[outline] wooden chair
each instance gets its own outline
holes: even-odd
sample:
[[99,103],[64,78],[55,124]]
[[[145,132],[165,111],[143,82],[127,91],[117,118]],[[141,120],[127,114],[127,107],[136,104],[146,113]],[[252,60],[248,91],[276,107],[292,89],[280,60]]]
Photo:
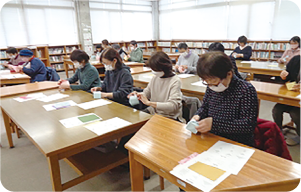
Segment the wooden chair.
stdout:
[[69,67],[71,64],[73,72],[75,73],[76,69],[74,66],[73,62],[71,61],[69,56],[63,56],[64,61],[63,66],[64,64],[64,68],[66,75],[66,77],[69,78],[69,72],[68,74],[69,70]]

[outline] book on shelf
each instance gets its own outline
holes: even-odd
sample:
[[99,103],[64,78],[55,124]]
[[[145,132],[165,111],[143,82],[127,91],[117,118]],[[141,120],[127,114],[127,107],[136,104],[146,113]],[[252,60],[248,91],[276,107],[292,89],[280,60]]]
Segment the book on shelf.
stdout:
[[40,49],[37,53],[39,58],[43,57],[42,56],[42,51]]
[[158,42],[158,46],[170,46],[171,44],[171,42]]
[[50,56],[49,58],[51,62],[63,62],[63,56]]
[[0,57],[3,58],[7,58],[6,51],[1,51],[0,53]]
[[72,46],[70,47],[66,47],[66,52],[69,53],[78,48],[76,46]]
[[153,43],[154,42],[147,42],[147,46],[149,47],[154,46]]
[[55,67],[56,65],[56,70],[60,70],[64,69],[64,68],[63,64],[56,64]]
[[196,47],[201,48],[202,47],[202,43],[200,42],[194,42],[193,46]]
[[137,43],[138,45],[138,47],[145,47],[145,43]]
[[64,48],[49,48],[49,54],[59,54],[64,53]]
[[249,42],[249,47],[250,45],[252,49],[255,49],[256,43],[254,42],[250,43]]
[[149,47],[148,52],[154,52],[155,50],[155,48],[150,48]]
[[168,53],[170,52],[170,48],[163,48],[162,51]]
[[277,59],[281,58],[281,57],[283,53],[281,52],[271,52],[270,57],[270,59]]

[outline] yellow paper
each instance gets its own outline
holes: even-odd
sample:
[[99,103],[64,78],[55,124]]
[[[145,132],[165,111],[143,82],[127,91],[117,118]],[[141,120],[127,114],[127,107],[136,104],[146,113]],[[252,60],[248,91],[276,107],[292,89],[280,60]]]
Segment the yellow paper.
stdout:
[[293,90],[291,89],[295,86],[293,85],[296,85],[296,82],[288,82],[287,81],[286,86],[288,90]]
[[188,168],[205,177],[213,181],[214,181],[219,178],[219,177],[225,173],[226,172],[222,170],[208,165],[200,162],[196,162],[196,163],[188,167]]

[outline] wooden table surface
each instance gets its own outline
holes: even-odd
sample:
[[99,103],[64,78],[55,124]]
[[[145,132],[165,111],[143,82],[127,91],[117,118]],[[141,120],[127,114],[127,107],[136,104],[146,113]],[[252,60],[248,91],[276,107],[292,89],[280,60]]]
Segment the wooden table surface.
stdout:
[[0,98],[12,96],[20,94],[26,94],[41,91],[45,90],[54,89],[58,88],[58,84],[57,82],[49,81],[45,81],[43,82],[38,82],[25,84],[19,85],[9,86],[0,88]]
[[286,67],[284,64],[280,64],[273,62],[265,62],[251,61],[251,63],[241,63],[244,61],[238,60],[236,62],[237,67],[240,72],[246,72],[254,74],[259,74],[275,76],[280,76],[281,71],[286,69]]
[[[17,73],[13,72],[9,74],[6,74],[0,75],[0,85],[15,84],[19,84],[30,83],[30,78],[31,80],[30,76],[27,75],[23,73]],[[15,74],[21,74],[25,76],[22,77],[12,78],[8,78],[4,76],[7,75],[12,75]]]
[[144,73],[151,72],[151,69],[148,67],[135,67],[130,69],[131,71],[131,73],[132,75]]
[[[296,96],[300,94],[299,92],[291,91],[287,90],[286,86],[283,84],[278,84],[262,82],[254,81],[250,81],[257,91],[258,97],[259,99],[271,101],[289,105],[294,106],[300,107],[300,99],[296,97]],[[200,79],[197,75],[194,76],[186,78],[180,78],[182,83],[181,92],[186,96],[199,97],[197,98],[202,99],[206,91],[207,87],[201,86],[192,85],[190,84],[201,80]],[[151,73],[144,73],[142,74],[136,74],[131,76],[133,76],[134,84],[135,87],[140,87],[145,88],[150,81],[153,74]]]
[[[147,167],[176,185],[187,191],[201,191],[185,182],[186,187],[181,186],[177,181],[177,178],[169,173],[180,161],[195,152],[201,153],[207,150],[219,140],[243,146],[247,146],[210,133],[194,135],[185,129],[185,125],[170,119],[157,115],[155,115],[138,131],[126,145],[126,147],[129,151],[132,191],[144,191],[143,178],[143,165]],[[219,191],[223,190],[232,191],[282,191],[289,191],[298,186],[301,176],[301,165],[297,163],[275,156],[260,150],[255,149],[255,152],[238,174],[239,175],[231,175],[211,191]]]
[[[93,177],[103,172],[107,171],[128,161],[126,155],[117,150],[108,154],[103,154],[92,148],[113,140],[117,139],[135,132],[151,117],[151,115],[114,102],[108,105],[86,110],[75,106],[53,111],[46,111],[42,106],[46,104],[55,103],[69,100],[73,100],[77,104],[93,100],[93,95],[83,91],[66,91],[62,94],[67,94],[71,97],[61,99],[47,103],[41,101],[33,100],[20,103],[14,100],[15,96],[1,99],[1,107],[8,140],[11,147],[13,146],[9,122],[9,118],[18,125],[22,131],[43,154],[47,157],[53,185],[53,190],[57,191],[64,190]],[[132,123],[131,125],[119,129],[103,135],[99,136],[82,126],[78,126],[71,128],[65,128],[59,121],[59,120],[86,114],[93,112],[105,120],[116,117],[123,119]],[[65,159],[78,172],[80,176],[72,180],[62,184],[60,178],[60,173],[58,160]],[[54,94],[60,92],[57,90],[48,90],[42,92],[46,95]],[[92,157],[87,158],[87,155]]]

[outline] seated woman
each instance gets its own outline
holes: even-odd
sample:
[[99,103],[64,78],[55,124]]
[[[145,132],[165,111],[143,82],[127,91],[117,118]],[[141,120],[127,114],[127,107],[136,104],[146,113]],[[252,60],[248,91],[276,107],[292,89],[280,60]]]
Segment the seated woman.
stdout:
[[15,66],[23,65],[24,63],[22,59],[18,53],[17,49],[14,47],[10,47],[6,50],[7,58],[10,58],[9,62],[5,62],[0,64],[6,67],[12,71],[19,72],[19,69]]
[[138,46],[137,42],[134,40],[133,39],[130,43],[129,48],[129,54],[127,55],[128,59],[128,61],[143,63],[144,62],[143,59],[143,50],[139,47]]
[[280,59],[278,59],[278,63],[285,64],[289,64],[287,63],[291,60],[290,59],[297,55],[300,55],[300,37],[296,36],[295,36],[291,38],[289,42],[290,44],[290,49],[288,49],[285,51]]
[[[89,54],[88,56],[86,52],[76,49],[78,50],[75,50],[71,53],[70,58],[72,61],[75,67],[77,68],[75,74],[70,78],[66,80],[61,80],[58,82],[59,86],[59,89],[67,89],[71,88],[73,90],[79,90],[90,91],[91,88],[97,86],[101,86],[99,75],[97,70],[94,66],[89,63]],[[76,85],[69,85],[75,83],[79,80],[80,84]]]
[[32,51],[28,49],[22,49],[19,54],[23,62],[25,62],[26,63],[22,65],[18,65],[17,68],[18,71],[22,71],[26,74],[31,77],[30,82],[38,82],[47,80],[47,70],[44,63],[38,58],[37,58],[34,56]]
[[227,55],[219,51],[217,52],[211,52],[201,55],[197,65],[197,72],[207,86],[207,89],[203,100],[203,104],[194,117],[193,117],[199,124],[196,128],[199,132],[204,133],[209,132],[250,146],[254,146],[254,130],[257,124],[258,108],[258,102],[256,90],[251,84],[243,80],[239,79],[234,75],[232,62]]
[[130,68],[122,63],[122,59],[121,59],[119,54],[115,49],[111,48],[106,48],[103,52],[100,59],[100,62],[104,64],[106,71],[104,80],[101,87],[93,87],[90,92],[101,91],[101,97],[103,98],[107,98],[111,99],[116,102],[129,106],[129,102],[127,96],[132,91],[133,83],[133,79],[131,75]]
[[181,82],[179,77],[172,72],[172,63],[168,55],[163,52],[156,52],[150,57],[148,65],[149,65],[155,75],[151,80],[147,86],[141,94],[135,91],[127,96],[137,95],[138,99],[142,102],[148,107],[144,110],[151,114],[157,114],[183,122],[186,122],[182,117],[182,101]]
[[180,43],[178,46],[179,53],[181,53],[175,66],[175,71],[181,73],[187,73],[196,74],[196,67],[199,56],[195,53],[191,51],[186,43]]
[[239,46],[237,46],[231,54],[230,56],[234,57],[237,60],[250,60],[250,59],[252,55],[252,50],[251,46],[248,46],[247,43],[247,38],[244,36],[240,36],[238,39],[237,44],[238,42]]
[[[288,137],[286,140],[287,145],[291,146],[296,145],[300,143],[300,107],[291,106],[283,104],[277,103],[274,107],[272,111],[274,121],[282,131],[283,115],[283,113],[286,112],[290,114],[290,116],[297,127],[296,130],[298,135],[297,135],[293,137]],[[283,70],[280,75],[281,79],[287,82],[289,81],[298,83],[293,87],[294,92],[295,91],[300,92],[300,55],[297,55],[292,58],[289,62],[286,67],[286,70]]]

